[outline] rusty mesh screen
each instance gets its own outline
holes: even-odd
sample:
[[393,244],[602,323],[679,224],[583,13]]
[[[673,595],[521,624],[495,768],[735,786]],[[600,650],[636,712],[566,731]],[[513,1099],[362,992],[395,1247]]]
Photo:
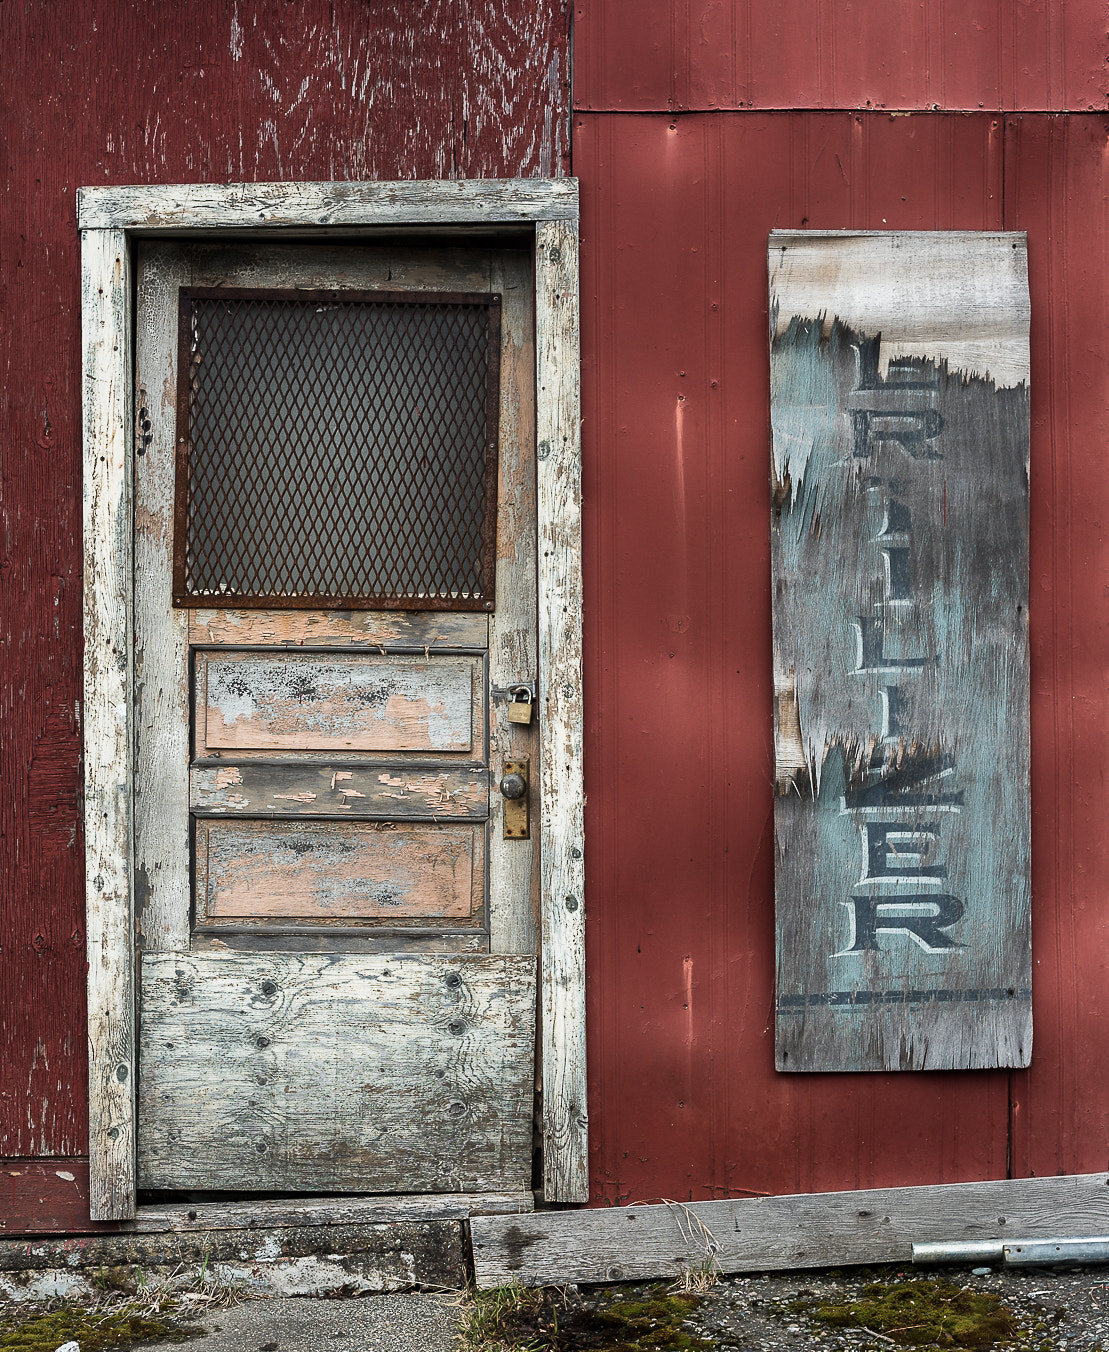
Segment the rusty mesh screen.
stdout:
[[174,601],[177,605],[295,606],[472,610],[492,608],[494,589],[500,297],[486,294],[308,292],[186,288],[180,294]]

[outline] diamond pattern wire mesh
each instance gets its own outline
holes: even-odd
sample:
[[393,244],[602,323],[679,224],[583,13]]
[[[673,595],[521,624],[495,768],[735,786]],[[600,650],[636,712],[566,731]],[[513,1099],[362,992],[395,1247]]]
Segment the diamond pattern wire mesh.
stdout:
[[258,292],[183,288],[180,297],[177,500],[174,599],[177,605],[213,604],[474,610],[491,608],[494,587],[500,296],[409,293]]

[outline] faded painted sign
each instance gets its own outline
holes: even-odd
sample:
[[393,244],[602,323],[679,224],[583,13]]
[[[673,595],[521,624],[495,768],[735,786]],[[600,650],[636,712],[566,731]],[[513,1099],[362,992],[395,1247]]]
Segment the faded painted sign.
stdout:
[[770,237],[773,597],[776,715],[777,1068],[785,1071],[942,1069],[1028,1065],[1031,1053],[1030,859],[1027,602],[1028,302],[1026,244],[1022,233],[860,233],[773,232]]

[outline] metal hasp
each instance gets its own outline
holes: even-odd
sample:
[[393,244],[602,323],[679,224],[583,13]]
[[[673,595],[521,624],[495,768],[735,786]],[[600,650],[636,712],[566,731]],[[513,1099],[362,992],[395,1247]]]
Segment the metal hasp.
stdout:
[[503,814],[503,838],[508,839],[527,839],[530,833],[529,810],[529,757],[503,761],[500,790],[504,799]]

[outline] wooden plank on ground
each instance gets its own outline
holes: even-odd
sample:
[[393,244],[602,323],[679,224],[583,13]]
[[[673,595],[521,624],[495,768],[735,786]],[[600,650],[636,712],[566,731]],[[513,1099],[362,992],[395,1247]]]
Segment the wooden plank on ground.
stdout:
[[1109,1176],[1102,1174],[687,1203],[677,1203],[473,1218],[471,1232],[477,1286],[485,1288],[515,1282],[530,1285],[673,1279],[685,1269],[712,1262],[721,1273],[911,1261],[913,1242],[1028,1238],[1104,1234],[1109,1226]]
[[1029,315],[1026,244],[1023,234],[964,232],[814,233],[774,232],[770,240],[773,503],[772,546],[776,729],[777,1070],[790,1071],[961,1069],[1028,1065],[1031,1053],[1028,575]]
[[143,955],[140,1017],[139,1186],[245,1191],[472,1192],[524,1188],[531,1176],[535,959],[528,956],[217,952]]

